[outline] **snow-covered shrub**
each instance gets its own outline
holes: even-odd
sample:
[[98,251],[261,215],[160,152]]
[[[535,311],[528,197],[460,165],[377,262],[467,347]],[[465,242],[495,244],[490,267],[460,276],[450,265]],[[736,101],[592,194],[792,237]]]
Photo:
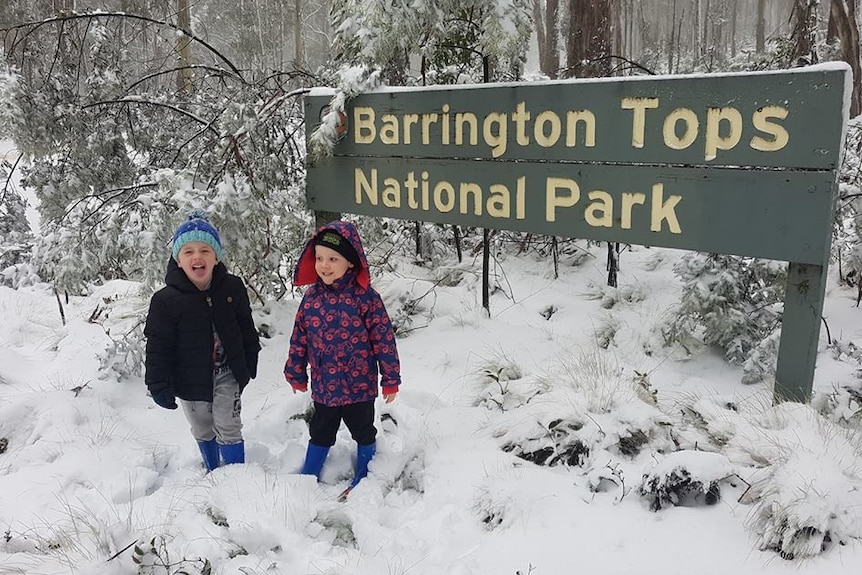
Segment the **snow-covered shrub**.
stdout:
[[[504,391],[490,403],[502,410],[496,421],[494,435],[500,443],[502,449],[528,461],[547,466],[561,465],[591,468],[598,454],[612,458],[633,458],[648,444],[659,451],[673,448],[667,434],[668,418],[655,407],[655,398],[644,385],[643,377],[627,378],[604,353],[597,351],[563,359],[549,373],[538,377],[530,375],[517,380],[501,381],[497,386]],[[495,373],[490,373],[491,382],[498,379]]]
[[112,337],[112,343],[102,352],[98,354],[100,365],[100,373],[104,376],[110,373],[119,381],[141,376],[145,358],[145,351],[146,345],[143,330],[145,318],[142,317],[132,330],[117,337]]
[[15,289],[36,285],[41,282],[36,269],[31,263],[20,263],[0,270],[0,284]]
[[674,431],[675,442],[682,449],[698,449],[710,451],[718,451],[728,444],[737,433],[739,424],[745,422],[736,410],[736,406],[713,398],[692,395],[684,397],[673,406],[678,418]]
[[538,465],[550,466],[563,465],[569,467],[583,467],[591,454],[591,446],[586,434],[584,438],[579,437],[579,433],[585,424],[577,419],[561,419],[550,422],[542,434],[534,437],[525,438],[518,442],[503,443],[501,450],[511,453],[520,458]]
[[830,392],[815,393],[811,402],[811,406],[832,423],[857,430],[862,430],[862,382],[857,381],[852,384],[835,385]]
[[398,278],[390,281],[381,282],[376,286],[384,302],[394,330],[398,337],[406,337],[411,331],[428,324],[433,315],[433,311],[436,298],[436,285],[427,280],[421,279]]
[[669,504],[673,506],[689,506],[712,505],[718,502],[721,496],[720,483],[734,473],[731,463],[724,455],[708,452],[685,450],[671,453],[660,459],[649,472],[644,474],[640,485],[637,490],[638,494],[649,502],[650,510],[657,511]]
[[[761,418],[765,431],[773,435],[775,455],[770,458],[770,464],[760,472],[760,477],[752,483],[750,497],[755,501],[747,523],[758,537],[759,547],[764,550],[773,550],[786,559],[810,557],[826,551],[834,544],[845,544],[850,539],[862,539],[862,472],[856,464],[862,450],[862,438],[859,431],[842,428],[822,418],[810,406],[781,404]],[[799,439],[812,437],[819,438],[814,444]]]
[[644,300],[646,296],[642,288],[635,285],[623,285],[618,287],[614,287],[594,281],[590,281],[586,287],[585,294],[588,299],[601,300],[600,306],[604,309],[611,309],[621,302],[629,304],[636,304]]
[[[26,205],[25,199],[7,184],[6,190],[0,189],[0,236],[3,240],[0,246],[0,270],[22,263],[26,260],[31,250],[33,239],[25,213]],[[8,177],[6,162],[0,162],[0,181],[8,181]]]
[[115,377],[119,382],[132,377],[141,377],[144,362],[145,344],[143,330],[146,319],[150,291],[138,283],[118,280],[90,287],[90,294],[81,304],[88,314],[87,322],[101,325],[109,339],[105,349],[96,351],[96,355],[100,363],[100,378]]
[[[666,345],[679,343],[700,335],[706,344],[720,347],[729,361],[735,364],[743,364],[751,355],[760,342],[766,339],[779,325],[786,278],[786,263],[728,255],[695,253],[686,253],[674,267],[674,272],[683,282],[681,300],[677,305],[676,313],[669,317],[662,330]],[[756,361],[759,366],[770,363],[764,355],[768,348],[764,348]],[[756,370],[752,369],[752,378]]]
[[766,337],[759,342],[757,344],[743,363],[743,376],[741,382],[744,384],[754,384],[763,381],[768,381],[774,376],[776,368],[779,346],[781,332],[780,328],[776,328]]
[[530,399],[542,391],[535,388],[533,381],[525,380],[522,368],[503,351],[499,350],[490,357],[482,359],[476,373],[477,385],[477,392],[474,405],[507,411],[518,407],[530,401]]
[[857,294],[862,294],[862,220],[859,215],[862,211],[862,159],[859,154],[862,149],[862,115],[848,121],[841,166],[839,168],[839,181],[838,198],[834,215],[832,237],[832,258],[836,261],[840,282],[857,287]]

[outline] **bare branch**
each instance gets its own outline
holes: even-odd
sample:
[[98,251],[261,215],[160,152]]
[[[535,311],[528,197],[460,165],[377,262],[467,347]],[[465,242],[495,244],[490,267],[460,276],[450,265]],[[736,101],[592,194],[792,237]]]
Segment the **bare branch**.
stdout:
[[[84,195],[74,201],[66,210],[61,220],[66,218],[79,204],[89,199],[101,198],[102,200],[97,208],[92,212],[96,212],[113,199],[120,196],[126,192],[141,188],[156,187],[157,182],[143,182],[137,184],[104,190],[96,193]],[[89,219],[92,214],[83,219]],[[103,196],[110,195],[106,198]]]
[[160,102],[137,97],[128,97],[114,100],[105,100],[84,105],[81,109],[85,109],[98,106],[104,106],[114,104],[138,104],[147,105],[169,109],[177,113],[185,116],[201,124],[211,131],[217,136],[221,135],[216,129],[212,127],[212,122],[206,120],[188,111],[168,103]]
[[[204,40],[196,36],[189,31],[175,24],[140,15],[122,12],[97,12],[92,13],[79,13],[65,14],[35,22],[28,22],[5,28],[0,28],[0,32],[15,31],[22,29],[29,29],[33,31],[41,27],[59,23],[63,26],[66,22],[83,19],[89,20],[98,19],[122,18],[146,22],[167,27],[181,32],[191,40],[201,45],[212,53],[220,60],[225,63],[237,78],[244,83],[248,83],[244,79],[240,70],[214,47]],[[27,37],[26,33],[21,40],[14,41],[10,48],[14,49],[15,45]]]
[[126,92],[129,92],[139,85],[149,80],[162,75],[171,74],[184,69],[195,70],[204,70],[215,73],[217,75],[222,75],[227,74],[234,78],[244,82],[242,78],[230,73],[223,69],[205,65],[191,65],[189,66],[175,67],[170,69],[162,70],[147,75],[137,80],[128,86],[126,88]]
[[7,178],[3,188],[3,194],[0,198],[5,200],[5,195],[10,188],[12,176],[15,170],[23,157],[23,153],[19,153],[18,157],[15,161],[10,170]]

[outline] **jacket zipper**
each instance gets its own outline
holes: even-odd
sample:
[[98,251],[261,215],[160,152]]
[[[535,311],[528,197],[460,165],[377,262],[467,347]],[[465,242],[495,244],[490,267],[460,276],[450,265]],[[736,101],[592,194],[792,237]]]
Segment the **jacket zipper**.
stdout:
[[[212,312],[213,306],[211,297],[208,293],[205,297],[205,299],[210,310],[211,330],[213,329],[214,323],[212,316]],[[215,368],[214,353],[211,349],[210,353],[211,359],[211,372],[215,373],[214,372]],[[215,345],[215,341],[213,339],[211,346],[211,348]]]

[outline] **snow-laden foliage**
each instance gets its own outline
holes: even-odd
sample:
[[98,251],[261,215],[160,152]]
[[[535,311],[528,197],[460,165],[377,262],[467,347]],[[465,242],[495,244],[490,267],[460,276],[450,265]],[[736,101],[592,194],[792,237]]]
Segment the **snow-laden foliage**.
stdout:
[[0,166],[0,180],[7,183],[5,187],[0,187],[0,238],[4,239],[0,247],[0,271],[22,262],[32,243],[33,239],[26,216],[26,201],[10,183],[9,177],[12,167],[5,161],[1,161]]
[[356,66],[341,66],[333,76],[335,87],[335,93],[328,105],[328,109],[310,135],[308,144],[310,159],[314,161],[331,155],[333,147],[343,137],[342,122],[346,119],[345,110],[346,103],[358,94],[372,90],[378,87],[380,83],[380,76],[379,71],[360,64]]
[[12,132],[12,128],[21,116],[21,111],[17,103],[20,97],[20,77],[16,71],[4,63],[0,63],[0,138],[5,138],[10,136]]
[[416,81],[409,78],[410,57],[418,56],[424,60],[423,71],[426,75],[422,83],[458,83],[482,81],[483,59],[488,59],[497,71],[490,79],[518,78],[524,63],[528,39],[532,31],[532,4],[526,0],[507,0],[503,2],[484,0],[428,0],[417,2],[339,0],[333,3],[332,15],[336,61],[380,67],[386,82],[391,85],[405,85]]
[[488,0],[455,1],[451,0],[428,0],[421,2],[409,2],[338,0],[333,5],[332,14],[335,37],[336,60],[380,66],[389,84],[403,84],[407,78],[408,56],[418,55],[432,61],[442,57],[441,52],[455,52],[454,60],[479,57],[480,62],[474,62],[475,68],[481,70],[481,58],[488,57],[503,63],[506,70],[524,61],[526,40],[531,32],[531,4],[523,0],[508,0],[504,2],[492,2]]
[[816,395],[812,400],[812,405],[817,411],[831,422],[842,427],[862,432],[862,382],[856,380],[855,382],[836,385],[830,392]]
[[[26,281],[22,282],[22,271],[29,268],[24,261],[31,248],[33,239],[26,215],[27,202],[20,193],[12,176],[16,167],[14,158],[0,156],[0,240],[0,283],[11,286],[26,285]],[[0,138],[8,138],[21,112],[17,104],[20,93],[19,76],[11,69],[0,62]]]
[[429,23],[425,20],[438,14],[433,3],[423,3],[418,5],[410,0],[335,0],[331,10],[334,41],[335,60],[355,64],[372,64],[389,71],[388,79],[403,79],[407,63],[407,55],[416,51],[415,42],[425,35],[423,28]]
[[[524,0],[508,0],[501,2],[490,2],[486,0],[473,0],[468,2],[444,1],[440,3],[441,18],[433,21],[432,31],[419,51],[426,63],[426,82],[433,84],[458,84],[520,79],[526,58],[526,44],[532,32],[532,4]],[[483,59],[487,59],[490,66],[490,78],[484,78]]]
[[[303,207],[304,124],[297,98],[302,90],[285,90],[281,77],[250,83],[220,57],[200,49],[201,71],[194,72],[187,90],[176,91],[174,70],[141,71],[123,47],[131,26],[140,24],[121,15],[103,16],[95,15],[23,29],[27,42],[9,42],[6,55],[8,62],[27,62],[26,73],[13,74],[4,83],[19,114],[6,123],[9,135],[28,161],[22,168],[23,184],[36,192],[43,229],[32,256],[41,276],[62,291],[83,292],[91,282],[115,279],[137,279],[152,287],[162,279],[173,229],[193,207],[207,209],[225,241],[228,264],[260,296],[282,297],[288,290],[290,261],[311,228],[311,216]],[[145,32],[161,33],[172,28],[147,22]],[[220,66],[205,66],[208,57]]]
[[837,263],[838,271],[841,279],[851,285],[860,286],[862,277],[862,223],[862,160],[859,155],[862,150],[862,116],[849,120],[839,176],[839,192],[834,220],[832,254]]
[[[429,0],[425,2],[339,0],[333,3],[332,20],[336,68],[325,75],[325,79],[336,89],[327,111],[309,139],[311,159],[328,156],[342,134],[338,130],[346,102],[358,94],[372,90],[382,82],[391,85],[471,83],[520,78],[526,56],[527,41],[532,31],[531,18],[531,4],[525,0],[509,0],[499,3],[486,0],[455,1],[451,0]],[[410,57],[421,57],[422,79],[410,78]],[[491,77],[484,77],[487,63],[491,63]]]
[[675,311],[663,328],[663,335],[668,345],[685,344],[700,336],[707,345],[715,345],[723,350],[728,360],[736,364],[744,364],[756,348],[761,355],[751,363],[751,382],[766,371],[759,367],[770,363],[770,358],[762,356],[772,348],[759,345],[778,328],[786,278],[786,263],[730,255],[693,253],[684,254],[673,270],[683,283],[681,299]]

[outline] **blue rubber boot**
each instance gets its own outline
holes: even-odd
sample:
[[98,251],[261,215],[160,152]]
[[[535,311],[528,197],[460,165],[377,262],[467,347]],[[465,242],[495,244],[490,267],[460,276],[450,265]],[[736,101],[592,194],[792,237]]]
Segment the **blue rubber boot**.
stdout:
[[307,475],[312,475],[316,476],[319,482],[322,469],[330,448],[317,445],[309,442],[308,445],[304,464],[300,474]]
[[201,453],[204,464],[208,473],[219,467],[219,452],[215,437],[211,440],[207,441],[197,441]]
[[349,489],[354,488],[361,480],[367,476],[369,463],[373,458],[376,452],[376,442],[368,445],[357,445],[357,466],[355,476],[351,484]]
[[241,464],[245,462],[245,457],[244,442],[242,441],[237,443],[224,445],[219,445],[219,450],[221,454],[222,461],[224,465],[235,464]]

